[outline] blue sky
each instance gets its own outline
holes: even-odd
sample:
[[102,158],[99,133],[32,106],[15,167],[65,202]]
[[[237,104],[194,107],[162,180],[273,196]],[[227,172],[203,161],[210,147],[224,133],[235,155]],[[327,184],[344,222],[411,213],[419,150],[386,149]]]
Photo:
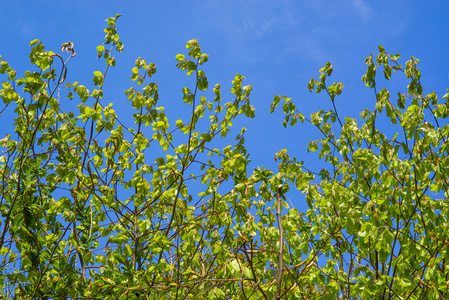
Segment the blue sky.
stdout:
[[[120,118],[127,118],[126,98],[123,91],[131,86],[130,75],[135,59],[139,56],[157,65],[157,73],[153,80],[159,84],[161,98],[160,105],[166,107],[168,114],[181,115],[182,86],[193,87],[193,78],[188,78],[176,68],[175,54],[184,53],[187,40],[197,38],[204,52],[211,56],[203,69],[208,77],[210,88],[216,83],[222,84],[223,99],[231,100],[230,87],[236,72],[245,75],[247,84],[253,85],[252,102],[256,109],[256,119],[235,123],[236,127],[245,126],[248,130],[246,137],[247,146],[254,164],[277,169],[273,159],[275,153],[284,147],[292,155],[304,160],[309,168],[319,167],[316,163],[317,154],[307,154],[306,149],[309,140],[319,138],[318,132],[308,124],[286,129],[281,125],[283,118],[281,112],[270,115],[269,107],[276,94],[292,97],[300,111],[307,115],[319,109],[331,109],[331,102],[323,95],[311,94],[306,87],[311,77],[318,78],[318,71],[328,61],[333,64],[334,72],[329,81],[345,82],[343,93],[336,101],[341,115],[355,117],[367,106],[372,111],[375,101],[373,91],[363,85],[361,78],[365,71],[364,59],[372,53],[376,56],[378,44],[382,44],[388,53],[401,53],[402,64],[413,55],[421,60],[422,82],[426,94],[433,90],[441,97],[449,86],[449,21],[447,17],[449,2],[445,0],[425,1],[376,1],[354,0],[328,1],[263,1],[73,1],[5,1],[0,10],[1,41],[0,53],[20,75],[29,68],[29,41],[38,38],[46,45],[46,49],[59,53],[61,43],[69,41],[74,42],[77,55],[70,63],[68,81],[79,81],[92,89],[93,71],[104,70],[104,62],[96,60],[96,46],[103,42],[105,19],[118,13],[122,14],[117,23],[119,35],[125,46],[125,51],[117,57],[117,65],[108,75],[103,102],[113,102]],[[392,96],[405,89],[403,77],[397,74],[391,82],[385,84]],[[2,128],[0,135],[10,131]]]

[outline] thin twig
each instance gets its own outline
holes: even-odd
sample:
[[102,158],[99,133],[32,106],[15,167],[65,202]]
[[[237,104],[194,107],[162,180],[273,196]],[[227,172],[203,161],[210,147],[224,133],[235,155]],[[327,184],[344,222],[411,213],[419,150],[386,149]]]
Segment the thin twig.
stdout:
[[279,186],[278,184],[277,197],[277,217],[280,235],[279,242],[280,243],[279,248],[279,255],[278,262],[279,270],[277,278],[277,287],[276,291],[275,300],[281,299],[280,298],[283,273],[283,262],[284,240],[284,235],[281,217],[282,206],[281,199],[281,194],[283,185],[281,183]]

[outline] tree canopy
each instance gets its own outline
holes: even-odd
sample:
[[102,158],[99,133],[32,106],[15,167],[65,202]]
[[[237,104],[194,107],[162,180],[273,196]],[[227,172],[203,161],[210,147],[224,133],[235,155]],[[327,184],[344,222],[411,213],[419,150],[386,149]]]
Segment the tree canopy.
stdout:
[[[366,57],[367,72],[361,79],[373,92],[373,106],[362,111],[359,118],[340,116],[336,98],[343,92],[343,83],[328,83],[334,68],[328,62],[308,84],[310,92],[326,93],[333,107],[304,116],[288,96],[275,96],[270,108],[273,113],[279,105],[285,115],[284,126],[309,126],[320,132],[321,138],[308,143],[309,152],[318,152],[326,167],[316,171],[283,148],[274,157],[278,169],[250,168],[250,156],[245,147],[245,128],[233,128],[233,122],[242,118],[253,118],[256,113],[250,101],[252,87],[244,83],[244,76],[237,74],[232,82],[231,95],[222,96],[219,83],[211,88],[202,67],[209,59],[195,38],[187,42],[186,53],[176,55],[177,67],[191,77],[191,87],[183,87],[180,102],[185,108],[184,119],[170,121],[159,101],[158,83],[151,82],[157,66],[139,57],[130,72],[132,83],[125,93],[133,110],[134,127],[119,120],[113,104],[103,97],[105,79],[116,63],[116,57],[124,48],[117,32],[117,16],[107,19],[105,42],[97,47],[98,58],[104,61],[104,71],[94,71],[93,89],[79,82],[66,82],[67,70],[75,60],[75,45],[69,42],[62,44],[63,55],[45,49],[41,41],[33,39],[29,56],[33,69],[20,75],[1,57],[0,74],[4,74],[0,93],[4,106],[0,113],[14,115],[14,124],[2,124],[8,134],[0,140],[0,271],[1,297],[9,299],[371,299],[448,299],[449,221],[449,142],[449,93],[439,98],[435,92],[424,94],[417,57],[401,63],[399,54],[391,55],[380,45],[378,55]],[[404,90],[391,92],[378,86],[379,77],[404,76],[408,83]],[[293,206],[291,199],[300,195],[304,193],[309,209],[301,212]]]

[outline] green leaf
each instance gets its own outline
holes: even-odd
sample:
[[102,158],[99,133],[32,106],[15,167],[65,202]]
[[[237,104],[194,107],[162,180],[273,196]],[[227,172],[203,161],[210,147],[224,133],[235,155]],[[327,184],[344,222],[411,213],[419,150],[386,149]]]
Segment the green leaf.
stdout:
[[41,41],[37,39],[35,39],[30,42],[30,46],[33,46],[37,44],[41,43]]

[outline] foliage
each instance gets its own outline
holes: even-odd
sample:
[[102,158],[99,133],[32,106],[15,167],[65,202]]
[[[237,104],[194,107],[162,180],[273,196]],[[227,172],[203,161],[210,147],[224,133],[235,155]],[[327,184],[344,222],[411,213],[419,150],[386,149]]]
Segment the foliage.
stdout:
[[[94,71],[92,91],[78,82],[65,83],[68,62],[76,55],[71,42],[62,45],[68,59],[46,49],[39,40],[32,41],[30,59],[37,69],[18,78],[15,70],[2,58],[0,72],[8,76],[0,92],[5,108],[14,110],[14,130],[0,141],[1,157],[0,279],[4,298],[27,299],[241,299],[387,299],[443,299],[448,297],[448,203],[449,127],[445,122],[449,115],[448,93],[440,101],[435,92],[424,96],[417,59],[413,58],[403,66],[398,63],[399,55],[389,55],[380,45],[377,59],[372,55],[365,60],[368,70],[362,79],[375,93],[375,109],[361,112],[362,126],[354,118],[340,118],[334,101],[343,91],[343,83],[326,84],[333,70],[330,63],[320,70],[320,78],[309,82],[309,91],[327,92],[334,109],[313,113],[309,119],[299,112],[289,97],[276,96],[271,107],[272,113],[281,102],[285,117],[284,126],[308,122],[323,134],[323,139],[309,142],[309,151],[316,151],[330,167],[314,174],[283,149],[275,155],[278,171],[259,168],[248,171],[249,157],[244,145],[244,127],[233,141],[226,138],[236,118],[254,118],[254,109],[249,100],[251,85],[243,85],[244,76],[237,74],[232,82],[233,101],[223,102],[219,83],[214,86],[212,97],[206,97],[209,85],[205,72],[200,69],[209,56],[202,51],[196,39],[187,42],[188,55],[176,54],[177,67],[194,77],[193,88],[183,87],[183,101],[190,111],[186,119],[172,122],[159,105],[158,84],[149,81],[156,72],[156,65],[137,58],[131,77],[137,85],[124,91],[134,111],[132,129],[119,120],[111,104],[103,100],[103,88],[107,73],[116,63],[115,54],[125,49],[115,28],[118,15],[107,20],[105,42],[97,47],[98,57],[105,61],[105,71]],[[376,68],[383,68],[386,80],[396,71],[404,74],[409,82],[406,92],[398,93],[397,105],[390,102],[390,91],[376,91]],[[296,188],[305,194],[310,209],[304,214],[286,203]],[[63,87],[67,88],[66,97],[77,103],[76,111],[70,111],[58,92]],[[391,122],[392,137],[378,130],[375,124]],[[220,136],[233,144],[217,148]]]

